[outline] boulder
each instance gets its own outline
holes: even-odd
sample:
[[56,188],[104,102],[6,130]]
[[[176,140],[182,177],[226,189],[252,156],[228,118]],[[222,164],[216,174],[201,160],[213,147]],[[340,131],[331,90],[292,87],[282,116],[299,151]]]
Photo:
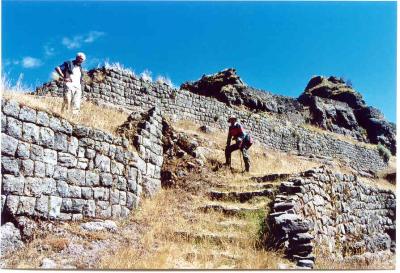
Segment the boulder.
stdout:
[[20,231],[19,229],[15,227],[13,223],[9,222],[8,222],[1,226],[1,254],[3,255],[7,253],[13,252],[24,246],[24,244],[22,241]]

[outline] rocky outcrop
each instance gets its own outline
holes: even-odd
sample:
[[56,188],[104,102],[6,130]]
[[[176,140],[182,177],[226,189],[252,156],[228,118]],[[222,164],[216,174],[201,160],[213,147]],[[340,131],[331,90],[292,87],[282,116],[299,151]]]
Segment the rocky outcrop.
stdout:
[[330,131],[350,136],[360,141],[383,145],[389,149],[392,154],[396,154],[395,125],[385,120],[381,112],[377,109],[366,105],[361,94],[355,91],[352,87],[348,85],[341,79],[332,76],[328,78],[320,76],[316,76],[311,79],[307,85],[305,90],[299,98],[299,101],[310,107],[311,123]]
[[[301,252],[302,248],[293,247],[293,242],[300,244],[300,237],[305,238],[303,243],[310,247],[319,248],[319,253],[329,253],[334,257],[341,259],[357,254],[371,253],[365,257],[384,251],[395,251],[395,227],[396,198],[394,192],[369,186],[360,181],[356,176],[338,173],[333,173],[325,167],[321,167],[307,171],[291,178],[281,184],[280,191],[274,200],[272,213],[268,216],[268,220],[271,224],[273,238],[284,246],[286,252],[299,259],[311,253]],[[297,230],[304,233],[308,231],[309,235],[295,235]],[[309,224],[310,229],[307,230],[303,222]],[[297,253],[292,252],[295,248]],[[296,226],[305,227],[302,229]]]
[[236,69],[230,68],[211,75],[203,75],[200,80],[193,82],[186,82],[181,85],[180,88],[204,96],[216,98],[218,100],[225,103],[229,106],[235,105],[240,106],[242,105],[254,111],[264,111],[278,113],[283,113],[301,111],[301,105],[296,100],[282,96],[272,95],[270,92],[258,90],[247,86],[236,73]]

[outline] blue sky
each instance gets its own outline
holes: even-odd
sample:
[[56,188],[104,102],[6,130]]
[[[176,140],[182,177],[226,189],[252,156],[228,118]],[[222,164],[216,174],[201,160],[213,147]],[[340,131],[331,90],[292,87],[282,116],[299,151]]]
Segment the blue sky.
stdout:
[[51,1],[39,2],[3,1],[2,20],[2,68],[9,78],[16,80],[22,72],[25,84],[35,86],[47,81],[53,68],[67,59],[71,59],[79,51],[86,52],[88,59],[85,68],[90,69],[105,61],[118,62],[134,70],[138,74],[147,69],[151,71],[154,79],[158,75],[168,76],[178,87],[183,81],[199,79],[201,75],[213,73],[229,67],[234,67],[245,82],[250,86],[297,98],[313,75],[342,76],[351,80],[355,89],[362,93],[367,103],[380,109],[389,120],[394,122],[396,113],[396,2],[198,2],[101,2],[93,1],[81,2]]

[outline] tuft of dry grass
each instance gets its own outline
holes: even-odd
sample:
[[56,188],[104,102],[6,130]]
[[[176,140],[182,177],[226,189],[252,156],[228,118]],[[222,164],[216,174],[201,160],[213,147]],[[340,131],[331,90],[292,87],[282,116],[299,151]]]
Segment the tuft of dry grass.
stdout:
[[63,112],[61,110],[63,99],[58,97],[45,97],[13,92],[4,92],[3,97],[7,99],[13,99],[24,105],[59,116],[75,124],[80,124],[106,131],[110,133],[115,134],[117,127],[127,120],[128,115],[115,109],[102,107],[87,101],[82,101],[80,112],[75,115],[67,111]]

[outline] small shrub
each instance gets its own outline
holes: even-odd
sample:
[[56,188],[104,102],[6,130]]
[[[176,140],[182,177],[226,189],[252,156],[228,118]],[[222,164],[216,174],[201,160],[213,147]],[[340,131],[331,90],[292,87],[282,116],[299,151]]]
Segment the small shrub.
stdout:
[[382,144],[378,144],[377,147],[377,149],[380,155],[384,160],[385,162],[389,162],[391,156],[391,152],[384,146]]

